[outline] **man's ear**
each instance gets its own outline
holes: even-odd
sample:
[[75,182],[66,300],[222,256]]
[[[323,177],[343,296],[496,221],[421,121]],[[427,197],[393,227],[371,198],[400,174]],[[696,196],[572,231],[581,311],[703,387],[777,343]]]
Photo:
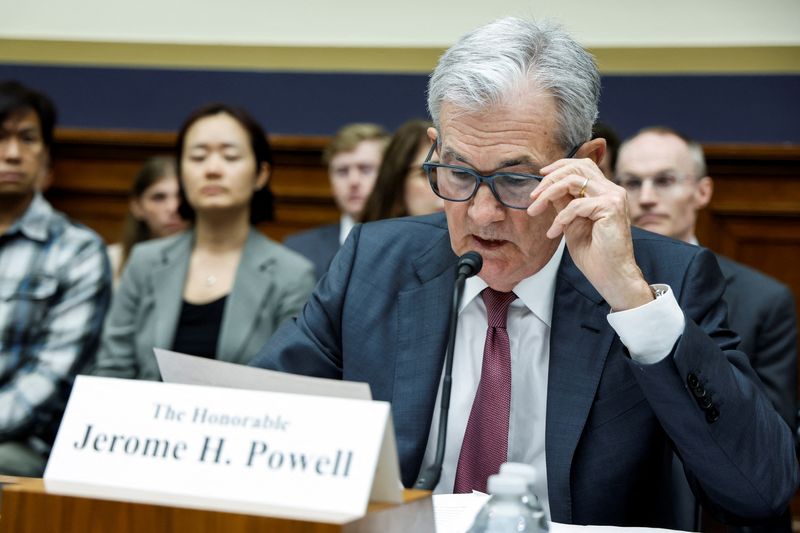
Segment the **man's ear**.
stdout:
[[708,205],[713,195],[713,181],[711,177],[705,176],[698,180],[694,196],[696,209],[702,209]]
[[271,168],[269,164],[265,162],[263,162],[260,167],[254,186],[255,191],[261,190],[268,182],[271,175]]
[[601,161],[607,150],[606,141],[602,138],[597,138],[586,142],[579,148],[574,157],[577,158],[588,158],[597,164]]
[[436,142],[438,138],[438,134],[437,130],[433,127],[429,127],[427,130],[427,135],[431,142]]

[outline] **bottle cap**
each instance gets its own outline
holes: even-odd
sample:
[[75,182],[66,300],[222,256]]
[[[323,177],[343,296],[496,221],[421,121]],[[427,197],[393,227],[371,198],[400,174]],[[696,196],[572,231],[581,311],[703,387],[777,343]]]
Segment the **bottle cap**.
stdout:
[[489,493],[493,495],[524,495],[527,491],[527,483],[525,479],[516,475],[502,473],[489,476],[487,484]]
[[525,479],[528,485],[533,485],[536,479],[536,470],[534,466],[526,463],[507,462],[500,465],[500,474],[511,474],[519,476]]

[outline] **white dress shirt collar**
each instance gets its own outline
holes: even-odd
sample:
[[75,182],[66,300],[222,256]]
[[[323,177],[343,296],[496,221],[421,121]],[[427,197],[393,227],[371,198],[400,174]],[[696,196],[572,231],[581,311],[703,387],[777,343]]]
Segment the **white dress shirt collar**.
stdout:
[[[521,281],[513,290],[521,302],[549,327],[551,326],[556,278],[557,272],[564,252],[565,242],[563,237],[555,252],[546,265],[535,274]],[[467,279],[460,307],[459,313],[489,285],[477,275]]]
[[339,239],[340,245],[344,244],[347,237],[354,226],[355,222],[353,218],[347,214],[343,214],[340,219],[340,230]]

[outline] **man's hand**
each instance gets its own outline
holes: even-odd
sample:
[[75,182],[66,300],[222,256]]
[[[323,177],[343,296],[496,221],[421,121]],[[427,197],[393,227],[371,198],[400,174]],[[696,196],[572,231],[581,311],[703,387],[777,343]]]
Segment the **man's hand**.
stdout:
[[554,239],[564,235],[571,256],[578,267],[609,304],[614,311],[620,311],[640,306],[652,300],[653,296],[634,259],[626,195],[625,190],[607,179],[591,159],[561,159],[541,169],[541,174],[546,177],[531,195],[533,202],[527,211],[530,216],[540,215],[552,205],[558,213],[547,233],[548,238]]

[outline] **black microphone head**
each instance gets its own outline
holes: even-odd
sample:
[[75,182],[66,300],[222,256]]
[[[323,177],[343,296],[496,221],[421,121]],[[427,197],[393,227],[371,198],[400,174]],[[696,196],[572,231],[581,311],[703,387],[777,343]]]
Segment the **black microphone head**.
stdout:
[[462,275],[466,278],[473,276],[480,272],[482,265],[482,258],[480,254],[474,251],[469,251],[459,258],[457,271],[458,275]]

